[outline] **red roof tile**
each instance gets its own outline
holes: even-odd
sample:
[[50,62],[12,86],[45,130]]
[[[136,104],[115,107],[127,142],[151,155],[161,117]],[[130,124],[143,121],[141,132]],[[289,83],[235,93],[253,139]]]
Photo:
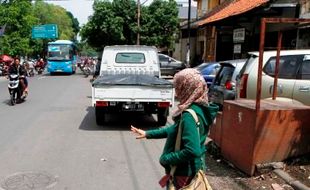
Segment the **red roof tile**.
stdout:
[[215,12],[213,11],[210,12],[204,20],[198,21],[198,24],[199,26],[216,21],[232,16],[240,14],[248,11],[252,9],[260,6],[265,3],[269,1],[270,0],[234,0],[229,3],[227,3],[223,6],[224,5],[219,5],[220,8],[219,9],[215,8]]

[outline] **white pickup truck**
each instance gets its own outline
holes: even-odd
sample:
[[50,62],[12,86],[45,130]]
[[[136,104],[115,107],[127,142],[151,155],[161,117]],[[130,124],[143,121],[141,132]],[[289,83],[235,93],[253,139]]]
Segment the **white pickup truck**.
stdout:
[[130,111],[143,112],[147,114],[157,114],[158,124],[162,126],[166,124],[169,108],[173,106],[174,102],[174,89],[172,84],[170,81],[160,78],[160,70],[157,49],[149,46],[126,45],[110,46],[105,47],[103,52],[99,76],[92,84],[92,105],[95,107],[96,121],[98,125],[104,125],[105,119],[105,115],[108,113],[116,113]]

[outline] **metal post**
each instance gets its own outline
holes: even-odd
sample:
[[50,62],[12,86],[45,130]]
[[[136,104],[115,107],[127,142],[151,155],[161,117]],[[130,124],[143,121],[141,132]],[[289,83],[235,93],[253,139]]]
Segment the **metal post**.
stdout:
[[278,82],[279,66],[280,58],[280,54],[282,43],[282,31],[280,31],[278,32],[278,36],[277,53],[276,58],[275,75],[274,79],[273,94],[272,99],[275,100],[277,96],[277,86]]
[[186,60],[187,58],[186,62],[187,60],[187,65],[190,66],[190,54],[191,56],[190,49],[191,49],[190,46],[190,41],[191,31],[190,27],[191,15],[191,0],[187,0],[189,1],[188,6],[188,38],[187,49],[187,53]]
[[261,21],[260,36],[259,53],[259,61],[258,68],[257,85],[256,102],[256,111],[257,113],[260,109],[261,92],[262,74],[262,66],[263,60],[264,48],[265,36],[266,22],[266,18],[262,18]]
[[137,33],[137,45],[140,45],[140,0],[137,0],[137,10],[138,8],[137,13],[137,30],[138,28]]

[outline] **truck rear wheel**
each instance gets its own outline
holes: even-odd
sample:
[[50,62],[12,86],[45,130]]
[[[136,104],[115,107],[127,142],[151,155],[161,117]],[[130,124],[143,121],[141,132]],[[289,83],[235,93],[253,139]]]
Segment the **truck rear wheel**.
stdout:
[[97,125],[101,125],[102,126],[104,124],[105,120],[105,113],[103,109],[101,108],[96,107],[95,110],[96,121]]
[[157,119],[158,117],[158,124],[159,126],[163,126],[166,125],[167,119],[167,117],[169,113],[169,108],[158,108]]

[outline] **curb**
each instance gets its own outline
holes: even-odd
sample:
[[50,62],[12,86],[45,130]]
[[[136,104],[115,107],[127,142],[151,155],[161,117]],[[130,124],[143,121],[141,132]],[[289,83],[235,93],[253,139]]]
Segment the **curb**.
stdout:
[[310,188],[305,185],[299,181],[293,178],[287,173],[281,169],[274,169],[273,172],[277,174],[280,177],[288,184],[296,190],[310,190]]

